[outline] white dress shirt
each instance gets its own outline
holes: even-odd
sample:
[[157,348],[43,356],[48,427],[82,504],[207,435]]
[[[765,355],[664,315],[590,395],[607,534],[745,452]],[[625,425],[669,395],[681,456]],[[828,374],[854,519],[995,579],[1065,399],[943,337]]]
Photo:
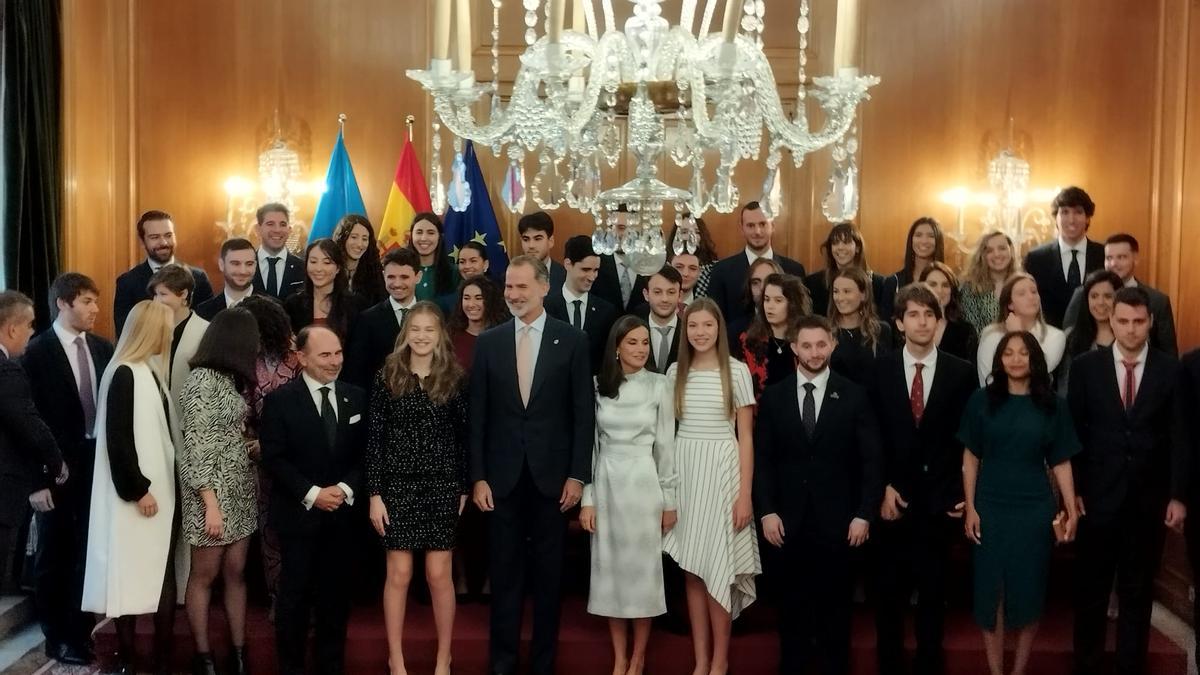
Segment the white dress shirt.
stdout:
[[753,264],[755,260],[760,258],[773,259],[773,248],[769,247],[762,255],[756,253],[748,246],[743,249],[749,264]]
[[936,368],[938,351],[935,347],[922,359],[918,359],[910,353],[907,345],[902,351],[902,358],[907,385],[907,391],[911,393],[916,372],[916,363],[923,363],[922,378],[924,386],[923,398],[927,403],[929,390]]
[[1080,279],[1083,280],[1086,275],[1086,250],[1088,241],[1086,237],[1082,238],[1073,247],[1066,242],[1060,236],[1058,240],[1060,248],[1061,261],[1064,280],[1068,277],[1069,269],[1072,258],[1072,251],[1078,251],[1077,259],[1080,271]]
[[415,307],[416,301],[415,295],[410,298],[409,302],[405,305],[400,304],[395,298],[389,295],[389,302],[398,324],[402,324],[402,319],[401,310],[410,311]]
[[157,271],[166,265],[173,264],[177,264],[173,256],[167,263],[160,263],[153,259],[147,256],[147,262],[151,269],[152,273]]
[[[1121,400],[1123,405],[1126,395],[1126,369],[1124,364],[1125,358],[1118,345],[1114,343],[1111,348],[1114,356],[1114,365],[1117,377],[1118,388]],[[1135,389],[1134,393],[1135,401],[1141,390],[1141,385],[1149,349],[1149,339],[1136,358],[1136,365],[1134,369]]]
[[[673,342],[675,333],[678,327],[678,313],[673,312],[666,324],[659,323],[659,318],[651,311],[649,313],[650,339],[652,348],[654,351],[655,363],[661,367],[669,355],[670,346]],[[665,347],[669,353],[664,353],[661,351],[663,339],[660,329],[668,328]]]
[[[261,276],[262,282],[265,289],[271,266],[268,257],[274,257],[279,258],[275,264],[276,282],[280,287],[283,282],[283,277],[286,266],[287,256],[286,248],[276,252],[269,252],[261,245],[257,250],[257,269]],[[267,288],[268,294],[279,294],[280,288]]]
[[253,294],[253,286],[251,285],[236,298],[230,295],[230,290],[227,285],[223,291],[226,303],[226,309],[237,305],[243,300]]
[[[313,378],[306,372],[302,372],[301,376],[310,393],[316,407],[316,412],[320,415],[324,395],[319,390],[323,387],[329,387],[329,403],[337,417],[338,411],[336,380],[327,384],[323,384]],[[313,485],[306,494],[303,500],[303,504],[306,510],[311,510],[321,489],[319,486]],[[354,502],[354,492],[346,483],[338,481],[337,485],[345,494],[345,503],[352,506]]]
[[681,302],[685,307],[691,305],[695,300],[695,295],[694,289],[681,293],[679,302]]
[[804,385],[811,382],[815,387],[813,391],[816,418],[814,424],[820,419],[820,414],[829,380],[830,376],[830,370],[827,366],[821,373],[810,379],[805,375],[803,371],[797,370],[797,388],[799,407],[798,413],[802,416],[804,403],[807,392]]
[[514,319],[513,323],[515,327],[514,334],[515,344],[519,344],[522,328],[527,326],[531,329],[529,335],[530,343],[530,367],[533,372],[536,372],[536,367],[547,318],[547,314],[543,308],[540,314],[533,322],[527,324],[519,319]]
[[562,295],[566,304],[567,317],[568,323],[574,325],[574,301],[581,301],[580,312],[581,325],[576,327],[582,330],[586,324],[587,319],[588,297],[587,291],[577,296],[569,290],[565,283],[561,289]]

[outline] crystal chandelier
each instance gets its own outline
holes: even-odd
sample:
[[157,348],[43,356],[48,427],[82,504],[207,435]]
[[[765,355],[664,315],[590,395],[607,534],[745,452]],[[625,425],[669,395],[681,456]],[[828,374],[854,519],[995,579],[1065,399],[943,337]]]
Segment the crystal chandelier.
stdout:
[[[1054,221],[1039,204],[1048,204],[1060,188],[1030,189],[1031,169],[1029,163],[1010,147],[1005,147],[987,165],[988,191],[972,192],[964,187],[953,188],[942,193],[941,200],[957,208],[956,228],[948,233],[963,253],[970,253],[980,233],[997,230],[1007,235],[1018,251],[1049,238],[1054,230]],[[965,210],[973,205],[983,207],[983,212],[979,219],[980,232],[967,232]]]
[[[738,206],[739,194],[733,175],[741,159],[760,160],[765,147],[764,203],[778,204],[778,171],[784,149],[798,168],[807,154],[836,143],[831,209],[844,217],[847,208],[858,208],[854,139],[846,139],[858,106],[878,77],[860,75],[850,65],[857,50],[857,0],[839,0],[834,62],[836,75],[812,78],[811,94],[825,114],[822,127],[812,130],[805,112],[807,47],[810,25],[809,0],[799,0],[799,86],[794,115],[788,115],[762,44],[765,0],[726,0],[721,32],[710,32],[718,0],[705,0],[698,31],[695,27],[700,0],[685,0],[675,25],[662,16],[661,0],[627,0],[633,7],[622,28],[617,24],[612,0],[573,0],[572,30],[564,30],[565,0],[523,0],[527,44],[507,100],[501,98],[498,82],[499,0],[492,0],[492,82],[478,84],[470,66],[470,0],[457,0],[457,68],[449,61],[450,0],[434,0],[434,53],[428,69],[406,72],[431,94],[438,121],[458,139],[469,139],[508,159],[505,194],[521,195],[507,204],[517,213],[524,207],[525,164],[537,167],[528,194],[540,209],[567,206],[592,215],[597,225],[592,240],[600,254],[621,250],[643,260],[636,266],[654,270],[666,255],[663,233],[666,206],[672,205],[677,227],[685,228],[674,246],[693,252],[698,243],[693,218],[711,209],[728,214]],[[664,152],[677,166],[692,169],[687,186],[669,185],[658,176],[658,164]],[[632,158],[634,178],[616,187],[603,185],[601,166],[616,167],[623,157]],[[483,120],[476,113],[483,99],[490,98]],[[436,155],[433,192],[441,190]],[[715,161],[711,186],[706,176],[706,164]],[[616,235],[621,220],[629,224],[622,239]],[[536,35],[543,8],[545,35]]]

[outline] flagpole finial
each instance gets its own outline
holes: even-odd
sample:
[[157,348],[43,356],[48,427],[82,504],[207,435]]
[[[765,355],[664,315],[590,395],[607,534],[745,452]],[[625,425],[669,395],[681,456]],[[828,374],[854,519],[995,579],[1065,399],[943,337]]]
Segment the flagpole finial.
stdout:
[[405,119],[405,123],[407,130],[408,140],[412,141],[412,134],[413,128],[415,121],[415,116],[411,114],[407,114]]
[[340,113],[338,116],[339,131],[344,131],[344,126],[348,116],[344,113]]

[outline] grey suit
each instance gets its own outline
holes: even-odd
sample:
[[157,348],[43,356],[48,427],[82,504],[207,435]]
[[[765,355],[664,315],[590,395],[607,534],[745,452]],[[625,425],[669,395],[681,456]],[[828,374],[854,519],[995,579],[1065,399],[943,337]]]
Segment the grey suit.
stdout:
[[[1154,323],[1150,337],[1152,346],[1174,356],[1178,356],[1176,333],[1173,317],[1173,312],[1169,296],[1139,281],[1137,286],[1147,293],[1149,300],[1149,307]],[[1080,313],[1086,309],[1086,300],[1083,296],[1083,286],[1074,291],[1065,313],[1064,322],[1064,329],[1073,327],[1079,319]]]

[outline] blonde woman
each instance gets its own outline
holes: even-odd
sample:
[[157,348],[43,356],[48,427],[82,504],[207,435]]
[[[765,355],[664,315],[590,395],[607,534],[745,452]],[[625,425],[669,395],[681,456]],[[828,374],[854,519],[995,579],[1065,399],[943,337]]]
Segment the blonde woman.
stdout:
[[960,291],[962,317],[973,325],[977,333],[981,332],[995,320],[1000,292],[1006,282],[1019,271],[1019,262],[1011,239],[1000,230],[993,230],[980,237],[963,273]]
[[166,305],[146,300],[136,304],[125,323],[112,360],[100,381],[96,434],[97,441],[82,609],[116,619],[119,672],[133,672],[136,615],[155,613],[155,672],[169,672],[176,600],[177,596],[174,547],[178,526],[175,450],[168,421],[164,368],[172,345],[173,313]]
[[1033,277],[1026,273],[1017,273],[1005,283],[1000,293],[997,312],[992,323],[980,335],[977,356],[977,364],[980,386],[986,386],[991,372],[995,353],[1004,335],[1009,332],[1024,331],[1032,334],[1043,351],[1048,371],[1052,376],[1061,362],[1066,348],[1066,337],[1062,331],[1046,323],[1043,316],[1041,300],[1037,284]]
[[393,352],[376,378],[371,394],[366,462],[371,522],[387,550],[387,571],[383,599],[391,674],[406,673],[402,647],[402,637],[407,593],[412,574],[414,552],[424,551],[425,572],[431,595],[438,642],[435,675],[449,675],[451,662],[450,650],[456,602],[451,570],[457,523],[466,502],[466,458],[467,400],[464,388],[464,373],[455,356],[441,311],[433,302],[422,301],[411,309],[402,325]]
[[745,364],[730,358],[725,322],[714,300],[702,298],[690,304],[683,318],[687,345],[681,340],[678,361],[665,373],[674,390],[674,402],[678,424],[675,447],[677,474],[677,524],[664,536],[663,547],[685,573],[686,596],[695,658],[694,675],[723,675],[727,672],[731,623],[756,597],[754,577],[762,572],[752,510],[753,452],[752,436],[754,396],[751,375]]

